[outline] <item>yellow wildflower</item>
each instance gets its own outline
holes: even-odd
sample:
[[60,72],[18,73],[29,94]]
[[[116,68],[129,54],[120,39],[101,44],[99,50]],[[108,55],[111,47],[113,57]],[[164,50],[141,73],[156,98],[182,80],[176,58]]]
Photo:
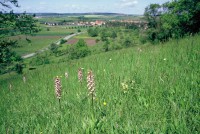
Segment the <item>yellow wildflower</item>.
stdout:
[[123,83],[121,83],[122,88],[124,93],[126,93],[128,90],[128,83],[127,85],[124,81]]

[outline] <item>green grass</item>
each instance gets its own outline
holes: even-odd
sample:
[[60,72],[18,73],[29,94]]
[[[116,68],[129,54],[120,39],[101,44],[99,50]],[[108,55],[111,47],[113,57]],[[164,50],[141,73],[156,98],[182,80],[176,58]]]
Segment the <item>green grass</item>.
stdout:
[[44,22],[42,23],[47,22],[55,22],[53,23],[57,22],[61,22],[65,20],[69,20],[74,21],[78,19],[73,19],[72,17],[64,16],[60,17],[52,16],[50,17],[45,17],[36,19],[40,22]]
[[[200,103],[199,98],[200,94],[199,89],[200,78],[199,74],[200,60],[200,35],[193,37],[188,37],[181,40],[172,40],[167,43],[155,46],[142,46],[94,55],[82,59],[60,64],[55,64],[39,67],[35,70],[24,72],[27,80],[24,84],[21,76],[12,74],[0,76],[0,92],[1,96],[0,107],[0,133],[89,133],[131,133],[181,133],[196,134],[200,132]],[[92,108],[91,101],[87,96],[86,77],[88,69],[92,69],[95,76],[95,84],[97,97]],[[61,109],[59,109],[59,104],[54,92],[54,78],[61,75],[62,88]],[[77,72],[79,67],[84,68],[84,80],[82,84],[78,83]],[[69,78],[65,79],[63,74],[67,71],[69,74]],[[12,83],[12,89],[9,91],[9,83]],[[106,102],[106,107],[102,104]],[[125,85],[123,88],[122,83]]]
[[[74,33],[77,32],[77,29],[66,29],[66,27],[59,26],[51,27],[46,26],[42,25],[41,24],[41,28],[42,28],[40,32],[36,33],[36,35],[32,36],[16,36],[11,38],[14,39],[18,40],[18,45],[21,47],[14,48],[14,52],[15,50],[19,55],[23,55],[38,51],[39,50],[43,48],[48,47],[48,45],[59,40],[60,39],[70,34],[70,33]],[[31,40],[31,43],[29,43],[26,41],[26,37],[27,38]],[[49,30],[49,31],[47,30],[48,28]]]
[[31,40],[31,43],[29,43],[26,41],[26,37],[25,36],[21,36],[21,40],[18,41],[18,43],[19,47],[14,48],[14,52],[15,51],[20,55],[28,54],[34,52],[38,51],[39,50],[48,46],[49,44],[54,42],[58,40],[62,37],[64,36],[30,36],[27,38]]
[[87,32],[84,33],[73,37],[73,38],[80,39],[96,39],[100,37],[93,37],[89,36]]
[[75,36],[74,38],[80,38],[78,39],[83,38],[81,39],[89,38],[93,38],[89,36],[87,32],[86,33]]
[[[77,32],[77,29],[66,29],[66,27],[64,26],[47,26],[43,25],[42,31],[36,34],[39,35],[58,35],[63,36],[64,35],[65,36],[73,32]],[[46,30],[49,29],[49,31]]]

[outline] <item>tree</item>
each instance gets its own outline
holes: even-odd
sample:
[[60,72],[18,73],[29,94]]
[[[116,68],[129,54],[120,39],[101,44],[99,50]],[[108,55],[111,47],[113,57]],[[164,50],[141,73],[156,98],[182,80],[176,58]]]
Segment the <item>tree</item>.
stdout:
[[101,36],[101,41],[108,41],[107,36],[106,35],[102,33]]
[[131,40],[129,40],[131,39],[127,37],[124,41],[123,46],[126,47],[130,47],[132,44]]
[[144,14],[148,22],[149,22],[148,25],[150,28],[156,28],[158,24],[158,20],[157,22],[159,16],[160,16],[161,13],[159,9],[160,9],[161,6],[158,4],[150,4],[149,6],[145,8],[145,13]]
[[91,53],[86,43],[83,39],[79,39],[79,40],[75,45],[71,47],[70,52],[69,51],[70,55],[69,53],[71,59],[78,59],[84,57],[85,57]]
[[89,36],[94,37],[98,36],[98,32],[97,28],[89,28],[87,31]]
[[13,52],[12,48],[17,45],[17,41],[14,41],[9,38],[14,35],[27,34],[32,34],[39,31],[37,26],[36,25],[36,20],[33,19],[33,16],[27,15],[25,13],[23,14],[14,14],[13,11],[7,12],[4,10],[11,10],[11,6],[15,6],[18,7],[18,1],[16,0],[7,0],[2,2],[0,2],[0,9],[1,7],[0,16],[0,41],[0,49],[1,47],[0,54],[0,65],[1,71],[0,73],[4,73],[9,71],[14,70],[16,63],[21,65],[22,59],[14,52]]
[[115,39],[117,36],[116,32],[114,31],[112,31],[111,38]]
[[104,42],[106,43],[103,44],[103,51],[105,52],[109,51],[109,44],[110,44],[108,40]]
[[148,28],[147,32],[149,40],[154,41],[158,40],[159,41],[166,41],[170,38],[178,38],[188,34],[200,32],[200,18],[199,20],[200,13],[200,1],[198,0],[174,0],[174,1],[164,3],[164,4],[160,5],[156,4],[152,4],[147,7],[146,7],[144,15],[145,15],[146,19],[148,22]]
[[0,74],[14,70],[15,66],[16,61],[17,62],[21,64],[22,60],[23,59],[19,56],[14,52],[13,52],[11,48],[15,45],[16,45],[16,41],[11,41],[1,40],[0,43]]
[[76,31],[79,33],[82,31],[79,29]]
[[49,48],[52,53],[56,54],[58,50],[59,46],[55,43],[51,43]]

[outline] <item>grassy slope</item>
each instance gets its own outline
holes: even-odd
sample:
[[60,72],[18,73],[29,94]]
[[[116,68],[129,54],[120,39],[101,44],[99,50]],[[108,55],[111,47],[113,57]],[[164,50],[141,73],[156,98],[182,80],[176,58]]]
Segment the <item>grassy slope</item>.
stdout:
[[[58,132],[68,133],[149,133],[153,132],[158,133],[196,133],[200,132],[200,122],[199,94],[200,85],[199,87],[200,47],[200,36],[189,37],[179,41],[171,41],[163,45],[153,46],[144,46],[127,49],[95,55],[67,63],[44,66],[32,71],[26,72],[27,81],[24,85],[21,76],[14,75],[13,77],[5,76],[0,76],[0,92],[1,96],[0,107],[0,133],[6,133],[6,131],[18,133],[26,132],[29,133],[60,133]],[[92,109],[91,105],[91,101],[87,99],[86,76],[88,68],[94,71],[97,96]],[[55,97],[54,92],[54,79],[57,75],[61,76],[62,84],[62,88],[61,109],[59,109],[58,101]],[[79,67],[84,67],[84,83],[80,84],[77,79],[77,71]],[[70,74],[67,80],[63,77],[66,70]],[[12,90],[7,89],[10,82],[12,85]],[[102,105],[104,101],[108,104],[106,106]],[[128,85],[123,88],[121,84]]]

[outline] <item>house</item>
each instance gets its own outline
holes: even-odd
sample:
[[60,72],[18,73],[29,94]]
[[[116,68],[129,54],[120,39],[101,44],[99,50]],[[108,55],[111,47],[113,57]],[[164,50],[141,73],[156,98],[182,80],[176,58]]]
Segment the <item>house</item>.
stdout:
[[100,20],[96,20],[95,23],[95,25],[100,25],[98,26],[103,25],[105,24],[105,22]]

